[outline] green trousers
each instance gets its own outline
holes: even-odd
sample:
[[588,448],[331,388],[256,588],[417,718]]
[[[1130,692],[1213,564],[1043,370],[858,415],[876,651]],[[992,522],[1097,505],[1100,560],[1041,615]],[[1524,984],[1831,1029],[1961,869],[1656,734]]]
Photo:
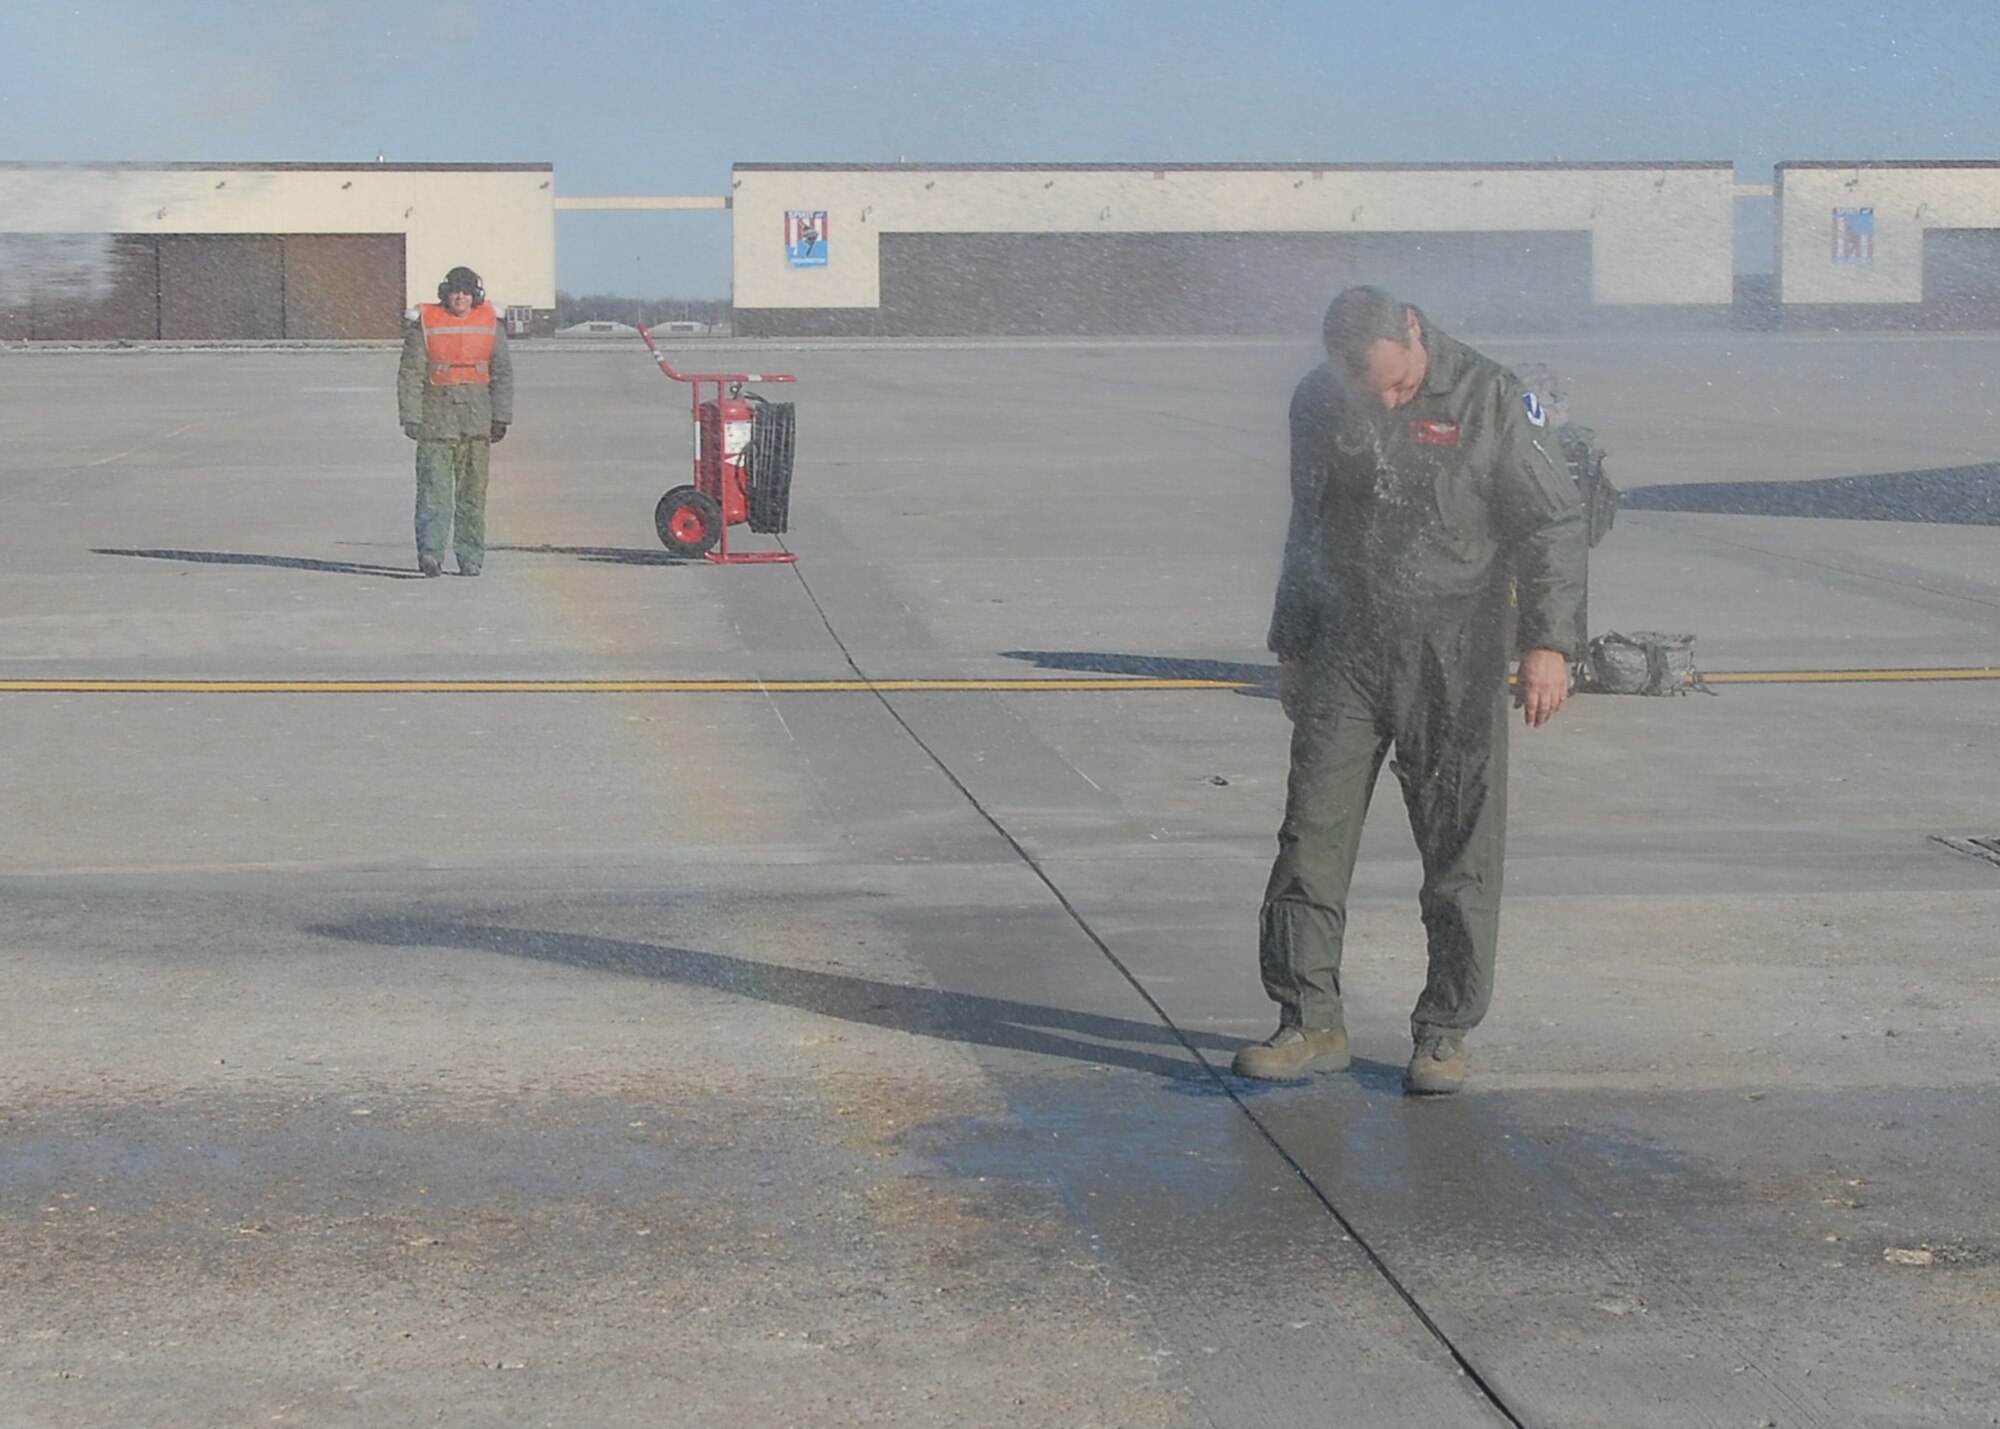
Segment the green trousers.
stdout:
[[1429,654],[1405,668],[1368,678],[1342,668],[1309,667],[1293,730],[1287,806],[1260,917],[1260,964],[1264,985],[1287,1025],[1324,1028],[1342,1026],[1341,962],[1346,906],[1365,816],[1382,763],[1390,748],[1425,872],[1419,901],[1428,943],[1428,978],[1412,1018],[1412,1034],[1461,1035],[1480,1023],[1490,1003],[1503,872],[1509,695],[1504,676],[1466,682]]
[[448,440],[421,440],[416,445],[415,535],[419,555],[440,558],[449,539],[459,564],[480,565],[485,555],[485,511],[491,442],[484,436]]

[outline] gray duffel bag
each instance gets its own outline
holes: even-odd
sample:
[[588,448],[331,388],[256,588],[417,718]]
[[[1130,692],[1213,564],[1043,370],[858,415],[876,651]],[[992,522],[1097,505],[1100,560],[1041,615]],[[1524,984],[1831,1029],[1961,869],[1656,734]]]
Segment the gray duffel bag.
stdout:
[[1641,631],[1627,635],[1612,631],[1591,640],[1577,672],[1578,689],[1596,693],[1664,696],[1685,694],[1692,688],[1711,693],[1696,667],[1692,651],[1694,634]]

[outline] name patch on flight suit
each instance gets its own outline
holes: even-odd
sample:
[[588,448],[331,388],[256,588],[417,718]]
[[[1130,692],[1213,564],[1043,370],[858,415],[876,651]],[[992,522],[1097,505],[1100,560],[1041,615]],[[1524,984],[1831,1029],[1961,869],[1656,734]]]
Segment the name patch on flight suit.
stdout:
[[1456,446],[1459,441],[1459,427],[1457,423],[1423,419],[1410,421],[1409,431],[1412,442],[1419,446]]

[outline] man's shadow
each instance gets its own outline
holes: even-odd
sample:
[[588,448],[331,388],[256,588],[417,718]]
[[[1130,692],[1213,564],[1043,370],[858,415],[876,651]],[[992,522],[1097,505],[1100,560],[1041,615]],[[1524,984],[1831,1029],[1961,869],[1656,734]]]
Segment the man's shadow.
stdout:
[[1200,680],[1225,682],[1242,687],[1235,692],[1248,697],[1275,699],[1277,672],[1275,664],[1240,662],[1126,653],[1069,651],[1012,650],[1001,652],[1002,657],[1032,663],[1036,668],[1152,679]]
[[460,948],[702,988],[862,1024],[939,1039],[1124,1068],[1156,1076],[1190,1093],[1222,1093],[1215,1072],[1200,1062],[1166,1054],[1187,1045],[1227,1056],[1241,1040],[1172,1028],[1161,1024],[772,964],[670,946],[587,935],[383,915],[309,927],[310,934],[376,946]]
[[368,563],[256,554],[168,549],[93,548],[92,554],[203,564],[240,565],[303,570],[391,579],[422,579],[421,573],[413,567],[394,567]]
[[[392,579],[421,579],[421,573],[414,568],[382,565],[373,563],[247,553],[156,548],[93,548],[92,554],[202,564],[256,566]],[[677,566],[700,562],[702,558],[676,556],[664,550],[654,551],[637,549],[551,545],[519,546],[489,546],[489,552],[568,555],[593,563],[648,566]]]

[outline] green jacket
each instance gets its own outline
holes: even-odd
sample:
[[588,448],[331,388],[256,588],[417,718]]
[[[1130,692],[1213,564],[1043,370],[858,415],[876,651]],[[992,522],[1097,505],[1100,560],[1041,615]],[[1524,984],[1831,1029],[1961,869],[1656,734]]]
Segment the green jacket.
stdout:
[[489,382],[432,386],[428,380],[429,366],[423,327],[413,309],[405,329],[397,383],[399,422],[406,426],[414,424],[422,428],[422,439],[441,440],[488,436],[492,424],[510,425],[513,419],[513,374],[504,324],[496,317],[494,346],[489,361]]
[[1547,648],[1577,659],[1585,645],[1586,528],[1576,490],[1542,410],[1513,373],[1425,323],[1429,366],[1419,394],[1401,408],[1382,410],[1367,395],[1350,396],[1329,365],[1321,365],[1298,384],[1290,411],[1292,512],[1268,645],[1281,659],[1320,658],[1401,664],[1427,647],[1452,664],[1504,672],[1512,616],[1516,649]]

